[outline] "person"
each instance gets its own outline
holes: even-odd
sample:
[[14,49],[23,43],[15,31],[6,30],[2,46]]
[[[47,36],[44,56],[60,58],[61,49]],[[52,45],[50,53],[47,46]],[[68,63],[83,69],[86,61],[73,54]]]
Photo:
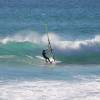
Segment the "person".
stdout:
[[42,53],[43,58],[44,57],[46,62],[48,62],[52,63],[49,58],[50,57],[46,57],[48,56],[46,55],[48,50],[47,48],[47,50],[43,50]]

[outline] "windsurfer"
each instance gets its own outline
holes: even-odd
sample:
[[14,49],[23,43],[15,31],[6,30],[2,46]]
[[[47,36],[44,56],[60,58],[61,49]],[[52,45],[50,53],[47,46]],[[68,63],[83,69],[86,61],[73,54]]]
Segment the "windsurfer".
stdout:
[[47,58],[47,55],[48,49],[42,51],[42,55],[45,59],[46,62],[48,62],[52,63],[49,58],[48,56]]

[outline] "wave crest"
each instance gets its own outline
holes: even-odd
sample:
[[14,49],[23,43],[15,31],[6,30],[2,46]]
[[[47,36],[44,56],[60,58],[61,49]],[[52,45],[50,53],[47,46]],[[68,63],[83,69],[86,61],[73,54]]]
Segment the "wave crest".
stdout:
[[[84,39],[85,40],[81,39],[71,40],[66,40],[66,38],[60,36],[54,33],[49,33],[49,35],[51,42],[52,46],[59,49],[64,50],[66,50],[73,49],[71,50],[75,49],[73,50],[82,49],[84,46],[85,48],[88,47],[86,48],[91,47],[97,47],[95,48],[99,47],[100,49],[100,35],[97,35],[92,38]],[[23,32],[25,31],[17,33],[16,34],[12,36],[8,36],[0,39],[0,43],[7,44],[5,43],[12,42],[29,42],[37,44],[40,44],[47,45],[48,42],[47,35],[48,34],[40,35],[38,33],[30,31],[27,31]]]

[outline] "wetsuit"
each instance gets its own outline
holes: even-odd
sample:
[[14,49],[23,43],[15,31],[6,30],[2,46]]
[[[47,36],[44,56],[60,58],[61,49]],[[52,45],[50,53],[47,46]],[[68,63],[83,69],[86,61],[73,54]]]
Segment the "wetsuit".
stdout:
[[43,49],[42,54],[46,61],[47,63],[49,61],[51,64],[50,60],[46,55],[46,50],[44,50]]

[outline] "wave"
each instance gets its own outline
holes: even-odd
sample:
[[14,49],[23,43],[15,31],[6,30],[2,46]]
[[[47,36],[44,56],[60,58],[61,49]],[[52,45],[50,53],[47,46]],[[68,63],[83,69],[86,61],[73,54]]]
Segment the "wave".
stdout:
[[[98,46],[99,43],[100,45],[100,35],[97,35],[92,38],[88,38],[83,40],[82,39],[70,40],[72,41],[68,40],[65,40],[67,39],[63,37],[54,33],[49,33],[49,36],[53,46],[58,48],[61,49],[79,49],[83,47],[81,46],[90,46],[88,47],[93,46]],[[20,32],[15,34],[16,35],[11,36],[7,36],[2,38],[1,36],[0,41],[0,43],[7,44],[9,42],[30,42],[36,44],[47,44],[48,42],[47,38],[47,34],[41,35],[38,33],[30,31],[24,31]]]
[[[55,51],[54,50],[57,59],[65,63],[97,63],[95,64],[100,63],[100,58],[100,35],[97,35],[92,38],[82,39],[70,40],[66,40],[66,38],[62,37],[61,36],[54,33],[49,33],[49,38],[50,36],[51,43]],[[11,36],[1,37],[0,40],[0,56],[9,55],[14,55],[20,58],[20,57],[27,58],[25,55],[26,55],[30,56],[34,58],[37,55],[41,55],[41,53],[42,49],[47,48],[47,44],[48,42],[47,38],[47,34],[39,35],[41,34],[34,32],[30,31],[26,31],[24,32],[14,34],[16,35]]]

